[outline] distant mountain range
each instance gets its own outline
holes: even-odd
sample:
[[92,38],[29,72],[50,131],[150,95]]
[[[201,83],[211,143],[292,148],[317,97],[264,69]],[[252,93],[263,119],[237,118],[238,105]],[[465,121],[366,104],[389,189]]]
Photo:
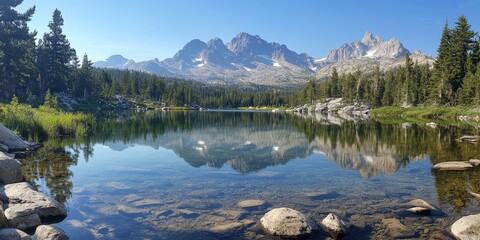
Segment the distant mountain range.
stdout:
[[306,53],[299,54],[291,50],[285,45],[274,42],[268,42],[259,37],[241,32],[229,42],[225,44],[220,38],[214,38],[206,43],[196,39],[189,42],[171,58],[161,61],[157,59],[139,62],[135,62],[120,55],[114,55],[103,61],[95,62],[93,66],[101,68],[112,68],[138,70],[158,74],[210,83],[230,84],[228,83],[285,86],[300,83],[305,83],[309,78],[316,77],[322,78],[331,74],[332,68],[336,67],[340,73],[345,73],[359,69],[365,72],[372,71],[378,63],[383,70],[403,64],[405,55],[410,54],[414,61],[421,63],[432,63],[435,59],[419,51],[409,52],[398,39],[392,39],[385,41],[369,32],[365,33],[362,39],[351,43],[343,44],[338,48],[330,51],[325,58],[314,58]]

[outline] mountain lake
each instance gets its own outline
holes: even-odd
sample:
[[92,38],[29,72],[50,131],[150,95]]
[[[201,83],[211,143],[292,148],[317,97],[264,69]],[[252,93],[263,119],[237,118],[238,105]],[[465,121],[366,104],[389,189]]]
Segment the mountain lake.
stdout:
[[[371,120],[358,121],[352,118],[329,115],[307,116],[281,112],[215,111],[164,112],[160,111],[133,112],[133,111],[107,113],[97,119],[96,131],[90,138],[51,140],[44,142],[44,146],[25,160],[24,175],[39,190],[52,196],[68,208],[68,217],[55,225],[66,231],[71,240],[90,239],[275,239],[263,231],[259,219],[270,209],[281,207],[293,208],[305,214],[318,224],[331,212],[352,224],[344,239],[391,239],[396,233],[413,239],[448,238],[448,228],[460,217],[478,212],[479,200],[470,195],[469,191],[480,192],[480,168],[464,171],[436,171],[431,168],[436,163],[455,160],[467,161],[472,158],[480,158],[480,145],[454,141],[462,135],[479,135],[478,125],[458,122],[442,124],[435,128],[426,126],[425,122],[407,123],[397,119]],[[423,199],[440,209],[430,215],[422,216],[407,212],[405,203],[416,198]],[[328,239],[328,234],[320,229],[308,239]],[[403,232],[387,223],[398,222],[408,228]]]

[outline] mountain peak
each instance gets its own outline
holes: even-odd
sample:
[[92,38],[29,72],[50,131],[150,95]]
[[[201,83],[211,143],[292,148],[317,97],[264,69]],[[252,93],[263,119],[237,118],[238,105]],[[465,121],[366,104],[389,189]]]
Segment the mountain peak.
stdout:
[[364,35],[361,41],[361,43],[362,43],[368,46],[368,47],[372,47],[381,43],[383,43],[383,40],[377,35],[374,36],[371,32],[367,31]]
[[119,54],[115,54],[117,55],[113,55],[106,59],[106,61],[111,62],[124,62],[128,61],[128,59]]

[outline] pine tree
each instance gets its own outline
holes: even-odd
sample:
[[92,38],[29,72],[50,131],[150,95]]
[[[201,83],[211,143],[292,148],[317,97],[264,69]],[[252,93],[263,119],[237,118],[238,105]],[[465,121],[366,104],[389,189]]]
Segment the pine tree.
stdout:
[[0,90],[3,96],[7,98],[12,97],[15,93],[25,94],[25,88],[21,91],[17,90],[20,86],[24,87],[32,80],[35,74],[35,49],[35,39],[36,32],[30,32],[27,25],[35,11],[35,6],[30,8],[24,13],[18,13],[14,8],[18,7],[24,0],[4,0],[0,2]]
[[451,42],[451,32],[448,26],[448,22],[446,22],[443,29],[439,47],[437,51],[438,55],[434,63],[434,71],[432,81],[432,93],[431,96],[433,105],[440,104],[442,105],[447,103],[450,96],[449,91],[449,79],[451,78],[451,74],[448,69],[451,61]]
[[453,93],[450,100],[455,104],[455,100],[457,91],[462,85],[463,80],[467,71],[467,59],[469,54],[473,49],[474,43],[473,38],[476,34],[470,29],[470,25],[467,23],[467,19],[463,15],[458,18],[455,27],[452,32],[451,43],[451,60],[450,65],[448,69],[451,71],[452,77],[449,81],[452,93]]
[[90,95],[95,94],[92,92],[93,88],[93,83],[91,77],[93,66],[92,62],[89,60],[87,54],[84,54],[82,62],[80,69],[79,82],[79,87],[81,94],[82,98],[86,98]]
[[339,78],[338,73],[336,68],[334,67],[332,71],[331,77],[330,79],[331,87],[330,96],[335,98],[340,97],[340,93]]
[[43,38],[43,42],[45,50],[44,62],[39,63],[42,65],[41,69],[45,69],[45,72],[40,75],[45,79],[46,87],[50,88],[53,92],[66,90],[67,83],[70,79],[72,71],[72,60],[76,55],[65,35],[63,34],[62,29],[64,22],[61,12],[57,9],[55,9],[52,20],[48,25],[50,32],[45,34]]

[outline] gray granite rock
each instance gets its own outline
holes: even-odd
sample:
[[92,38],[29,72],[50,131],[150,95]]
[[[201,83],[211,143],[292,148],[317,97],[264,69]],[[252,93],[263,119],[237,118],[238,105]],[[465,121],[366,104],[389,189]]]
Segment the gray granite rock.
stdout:
[[34,235],[36,240],[68,240],[69,238],[62,229],[49,225],[41,225],[36,228],[35,235]]
[[473,165],[469,162],[453,161],[449,161],[451,162],[445,162],[439,163],[433,166],[433,169],[442,170],[465,170],[473,168]]
[[11,158],[2,152],[0,152],[0,182],[7,184],[20,182],[23,180],[22,169],[21,171],[22,165],[18,160]]
[[6,219],[9,226],[21,229],[27,229],[35,227],[41,224],[42,219],[62,218],[66,216],[67,213],[65,207],[54,199],[34,190],[28,183],[23,182],[21,183],[8,184],[0,188],[0,200],[6,203],[5,214]]
[[329,214],[329,215],[322,220],[321,224],[325,231],[329,232],[333,237],[337,237],[342,236],[346,234],[347,230],[350,226],[351,225],[347,222],[341,219],[336,215],[332,213]]
[[308,235],[318,228],[316,224],[310,219],[303,214],[293,209],[282,207],[284,208],[276,208],[266,213],[260,220],[263,227],[265,231],[272,235],[276,236],[285,237],[299,237]]
[[451,231],[452,233],[457,239],[462,240],[476,240],[480,239],[480,214],[475,214],[477,215],[469,215],[461,218],[454,223],[451,227]]

